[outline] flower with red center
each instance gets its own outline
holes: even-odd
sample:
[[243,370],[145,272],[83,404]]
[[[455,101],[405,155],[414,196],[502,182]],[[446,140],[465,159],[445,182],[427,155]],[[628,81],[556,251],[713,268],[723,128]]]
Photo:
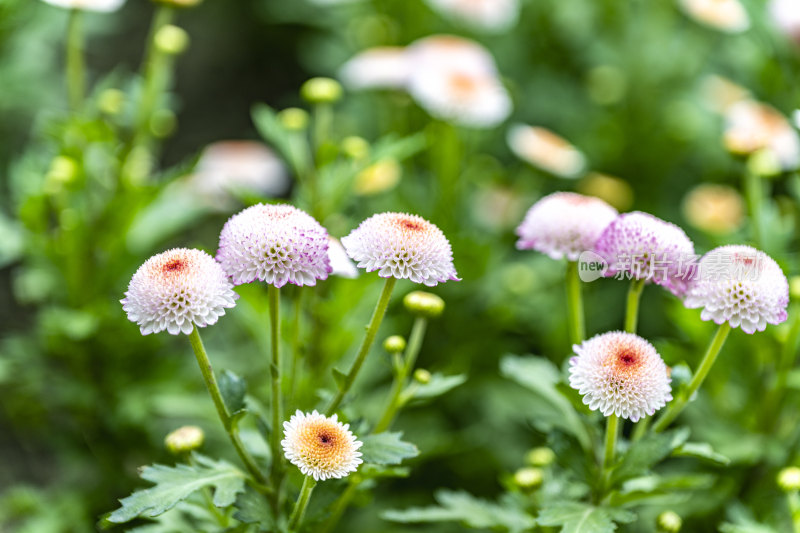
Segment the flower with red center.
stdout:
[[438,227],[419,216],[401,213],[381,213],[368,218],[347,236],[341,239],[342,244],[350,257],[357,262],[357,266],[370,272],[378,270],[380,276],[386,278],[409,279],[414,282],[432,286],[450,280],[459,281],[453,262],[451,245]]
[[692,242],[681,228],[647,213],[639,212],[621,214],[603,231],[596,243],[595,250],[609,265],[606,276],[627,276],[634,279],[645,280],[665,287],[678,296],[683,295],[692,273],[694,262],[694,247]]
[[585,157],[578,149],[563,138],[548,129],[518,124],[510,128],[507,135],[507,142],[512,151],[521,159],[543,170],[564,178],[577,178],[584,172],[586,165]]
[[332,478],[342,478],[355,471],[362,462],[361,453],[357,450],[363,445],[349,430],[349,425],[340,423],[335,414],[331,417],[326,417],[315,410],[310,414],[297,410],[290,420],[284,423],[284,438],[281,442],[286,458],[300,469],[304,475],[313,477],[317,481]]
[[720,324],[727,322],[733,327],[739,327],[748,334],[765,330],[767,323],[780,324],[786,320],[789,297],[789,287],[787,279],[776,262],[766,254],[754,248],[743,245],[730,245],[717,248],[705,254],[698,264],[698,271],[689,288],[683,303],[687,308],[702,308],[701,318]]
[[317,280],[325,280],[331,271],[328,253],[328,233],[314,218],[303,211],[289,205],[273,205],[257,204],[246,209],[230,218],[222,228],[217,259],[236,285],[259,280],[280,288],[288,282],[299,286],[316,284]]
[[672,399],[668,368],[653,346],[646,340],[632,333],[615,331],[598,335],[572,347],[576,355],[570,359],[569,384],[583,396],[583,402],[593,410],[599,410],[605,416],[615,415],[635,422],[645,416],[650,416]]
[[582,252],[594,249],[597,240],[603,231],[618,215],[617,211],[603,200],[570,192],[557,192],[544,197],[537,201],[526,214],[525,218],[516,231],[519,237],[517,249],[532,249],[546,254],[554,259],[566,258],[571,261],[576,261]]
[[225,308],[234,307],[237,295],[221,266],[209,255],[199,250],[181,248],[169,250],[148,259],[133,275],[122,303],[129,319],[138,324],[143,335],[167,330],[171,334],[190,334],[195,326],[202,327],[216,323],[219,317],[225,314]]

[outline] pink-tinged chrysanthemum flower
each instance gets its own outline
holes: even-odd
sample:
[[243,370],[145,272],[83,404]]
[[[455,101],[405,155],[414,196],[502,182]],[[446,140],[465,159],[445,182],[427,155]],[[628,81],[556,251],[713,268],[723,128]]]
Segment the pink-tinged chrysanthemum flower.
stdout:
[[89,11],[106,12],[111,12],[120,9],[125,2],[125,0],[43,0],[47,3],[59,7],[67,9],[77,9]]
[[477,29],[489,31],[498,31],[508,29],[518,20],[519,10],[519,0],[426,0],[430,5],[445,16]]
[[770,17],[779,30],[789,38],[800,44],[800,3],[795,0],[771,0],[769,4],[769,11]]
[[531,164],[555,175],[566,178],[578,178],[585,169],[586,163],[584,155],[575,147],[558,135],[544,128],[517,124],[510,128],[507,135],[507,141],[511,149],[518,157]]
[[133,276],[121,304],[129,319],[139,325],[143,335],[167,330],[171,334],[191,334],[194,325],[201,327],[214,324],[225,312],[225,308],[234,307],[237,295],[221,266],[210,255],[198,250],[181,248],[169,250],[148,259]]
[[494,59],[489,51],[477,42],[461,37],[450,35],[435,35],[416,40],[405,49],[410,62],[413,66],[413,70],[423,75],[446,71],[453,71],[476,75],[497,75],[497,70]]
[[342,244],[350,257],[357,262],[357,266],[370,272],[378,270],[380,277],[407,278],[414,282],[432,286],[450,280],[459,281],[453,262],[451,245],[438,227],[419,216],[401,213],[384,213],[374,215],[364,221],[347,236],[341,239]]
[[650,416],[672,399],[669,372],[663,360],[651,344],[635,334],[616,331],[598,335],[572,348],[576,355],[570,359],[570,386],[583,396],[583,402],[593,410],[598,410],[606,416],[615,415],[635,422],[645,416]]
[[595,251],[605,259],[609,266],[605,276],[618,276],[649,281],[667,288],[677,296],[683,295],[693,272],[695,255],[693,243],[681,228],[647,213],[639,212],[631,212],[619,216],[602,233],[595,246]]
[[696,21],[707,26],[729,33],[736,33],[745,31],[751,26],[748,14],[739,0],[681,0],[681,5],[685,13]]
[[412,67],[409,61],[405,49],[401,47],[376,47],[360,52],[345,63],[340,70],[340,78],[347,87],[358,90],[375,88],[400,89],[405,87]]
[[307,414],[297,410],[290,420],[284,423],[284,438],[281,442],[286,458],[300,469],[304,475],[313,477],[317,481],[332,478],[342,478],[355,471],[362,462],[361,453],[357,450],[363,445],[349,430],[349,425],[338,422],[336,414],[329,418],[315,411]]
[[556,259],[566,258],[571,261],[576,261],[582,252],[594,250],[595,244],[605,228],[618,216],[617,211],[601,199],[570,192],[557,192],[540,199],[530,208],[516,232],[520,238],[517,243],[517,249],[533,249]]
[[316,284],[316,280],[325,280],[331,271],[328,255],[328,236],[326,230],[313,218],[303,211],[289,205],[273,205],[257,204],[246,209],[230,218],[222,229],[217,259],[236,285],[259,280],[280,288],[288,282],[299,286]]
[[329,249],[328,251],[330,263],[332,270],[331,274],[342,277],[352,279],[358,277],[358,270],[346,252],[339,240],[334,237],[329,237]]
[[765,253],[746,245],[728,245],[710,251],[700,260],[697,274],[690,285],[683,304],[689,308],[702,308],[701,318],[720,324],[727,322],[733,327],[739,327],[748,334],[765,330],[767,323],[780,324],[786,320],[789,297],[788,281],[777,263]]
[[748,155],[760,150],[768,150],[776,157],[782,169],[789,170],[797,168],[800,164],[800,137],[785,117],[772,107],[752,100],[745,100],[735,104],[729,108],[725,115],[725,123],[724,142],[727,149],[734,153]]

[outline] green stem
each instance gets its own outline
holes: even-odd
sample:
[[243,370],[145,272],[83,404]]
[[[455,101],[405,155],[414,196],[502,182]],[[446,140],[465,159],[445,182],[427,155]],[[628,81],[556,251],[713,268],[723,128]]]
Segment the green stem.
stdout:
[[328,533],[333,530],[340,520],[350,503],[357,490],[360,483],[352,479],[346,488],[332,506],[327,519],[321,526],[318,533]]
[[301,346],[300,342],[301,324],[304,296],[305,293],[301,287],[297,287],[294,302],[294,320],[291,343],[292,353],[292,358],[289,381],[289,405],[293,403],[297,386],[299,363],[301,356]]
[[408,377],[412,371],[421,347],[427,325],[427,319],[423,317],[416,318],[409,338],[409,342],[405,352],[404,363],[395,377],[386,407],[383,413],[373,431],[375,433],[380,433],[386,431],[391,425],[394,420],[397,413],[404,403],[401,399],[402,393],[407,384]]
[[583,305],[577,261],[570,261],[567,263],[566,276],[566,285],[570,326],[571,344],[580,344],[585,338],[585,322]]
[[204,346],[197,327],[195,326],[189,338],[207,388],[212,399],[224,428],[238,454],[252,476],[260,484],[265,484],[267,480],[261,472],[255,461],[244,446],[239,437],[237,428],[226,406],[214,374],[212,366]]
[[763,247],[762,238],[763,237],[762,224],[763,186],[761,177],[749,169],[745,171],[745,188],[747,201],[750,213],[754,245],[760,249]]
[[328,416],[332,415],[340,405],[345,396],[352,386],[360,369],[364,362],[373,343],[386,311],[396,280],[393,276],[386,279],[380,296],[368,325],[363,341],[350,370],[346,376],[344,382],[338,388],[337,393],[330,403],[326,411]]
[[142,94],[139,106],[136,127],[134,145],[142,145],[149,136],[150,120],[157,104],[159,95],[165,84],[165,78],[169,64],[167,56],[155,44],[155,38],[159,30],[164,26],[171,23],[174,15],[174,9],[162,3],[157,8],[152,21],[147,43],[147,48],[143,66],[143,83]]
[[787,501],[791,516],[792,520],[793,528],[793,533],[800,533],[800,496],[798,495],[798,491],[792,491],[787,494]]
[[81,25],[82,13],[80,9],[71,9],[69,16],[66,49],[66,73],[68,94],[70,107],[73,112],[77,112],[80,108],[83,102],[85,91],[85,66],[82,29]]
[[316,485],[316,481],[310,476],[305,476],[299,497],[291,514],[288,527],[290,532],[296,531],[301,524],[314,487]]
[[618,438],[620,425],[618,416],[612,413],[607,419],[602,470],[602,491],[604,492],[610,489],[611,469],[614,464],[616,449],[616,445]]
[[276,480],[281,466],[281,424],[283,419],[281,381],[281,363],[279,346],[280,340],[280,294],[278,288],[270,284],[268,288],[268,292],[271,338],[271,362],[270,366],[271,382],[271,396],[272,428],[270,439],[272,458],[272,472],[273,480]]
[[731,329],[731,327],[727,321],[720,325],[697,370],[687,388],[679,394],[677,398],[670,403],[665,413],[661,416],[653,427],[654,432],[660,432],[667,428],[672,421],[677,417],[700,387],[707,376],[717,357]]
[[645,283],[645,279],[635,279],[631,281],[627,297],[627,301],[625,321],[625,331],[631,333],[635,333],[637,329],[638,315],[638,310],[641,296]]

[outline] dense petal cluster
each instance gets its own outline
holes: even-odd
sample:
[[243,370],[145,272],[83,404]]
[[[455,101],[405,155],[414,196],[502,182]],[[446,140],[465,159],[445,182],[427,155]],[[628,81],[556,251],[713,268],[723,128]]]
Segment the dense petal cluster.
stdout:
[[433,286],[449,280],[459,281],[453,262],[451,245],[438,227],[419,216],[401,213],[380,213],[367,219],[341,241],[349,256],[356,262],[358,267],[365,268],[368,272],[377,271],[381,277],[405,278],[417,283]]
[[447,17],[477,29],[488,31],[499,31],[507,29],[517,22],[520,8],[519,0],[426,0],[432,7]]
[[747,30],[750,26],[750,19],[740,0],[681,0],[680,4],[686,14],[698,22],[715,29],[730,33],[737,33]]
[[362,462],[361,453],[357,450],[363,445],[349,430],[349,425],[338,422],[336,414],[329,418],[315,411],[307,413],[297,410],[290,420],[284,423],[284,438],[281,442],[286,458],[300,469],[304,475],[313,477],[317,481],[332,478],[342,478],[355,471]]
[[120,9],[125,2],[125,0],[42,0],[47,3],[55,6],[67,9],[77,9],[89,11],[104,12],[111,12]]
[[225,308],[233,307],[238,296],[220,265],[210,255],[198,250],[181,248],[169,250],[148,259],[133,276],[124,297],[121,301],[129,319],[138,324],[143,335],[167,330],[171,334],[191,334],[194,325],[201,327],[214,324],[220,316],[225,315]]
[[595,250],[609,265],[606,276],[630,277],[634,279],[643,279],[668,288],[672,293],[679,296],[683,295],[691,276],[695,258],[693,243],[681,228],[649,214],[641,212],[631,212],[619,216],[603,231],[595,246]]
[[325,280],[331,271],[328,253],[328,233],[314,218],[303,211],[289,205],[273,205],[257,204],[246,209],[230,218],[222,228],[217,259],[236,285],[259,280],[280,288],[288,282],[299,286],[316,284],[317,280]]
[[665,363],[651,344],[635,334],[616,331],[599,335],[572,347],[576,355],[570,359],[569,384],[583,396],[583,402],[593,410],[598,410],[606,416],[615,415],[635,422],[645,416],[650,416],[672,399],[669,373]]
[[549,130],[539,127],[517,124],[510,128],[507,135],[507,142],[512,151],[521,159],[543,170],[564,178],[578,178],[585,169],[586,165],[585,157],[577,148],[561,137]]
[[786,320],[789,297],[789,287],[787,279],[775,261],[765,253],[746,245],[730,245],[717,248],[705,254],[699,262],[697,274],[689,287],[684,303],[687,308],[702,308],[701,318],[720,324],[727,322],[733,327],[739,327],[748,334],[764,330],[767,323],[780,324]]
[[593,250],[597,240],[604,230],[618,215],[617,211],[601,199],[570,192],[557,192],[542,198],[533,205],[516,231],[518,238],[517,249],[532,249],[548,255],[554,259],[566,258],[574,262],[582,252]]

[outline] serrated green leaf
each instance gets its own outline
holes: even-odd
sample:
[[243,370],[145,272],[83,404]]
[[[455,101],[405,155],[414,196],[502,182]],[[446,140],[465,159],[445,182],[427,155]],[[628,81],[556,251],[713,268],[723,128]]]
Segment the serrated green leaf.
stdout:
[[690,433],[686,427],[676,430],[669,431],[662,433],[650,433],[638,441],[633,442],[612,473],[611,479],[613,485],[630,478],[641,476],[649,472],[653,466],[671,454],[677,448],[686,442]]
[[731,462],[729,458],[719,453],[715,452],[709,443],[687,442],[678,447],[673,451],[672,455],[682,457],[692,457],[704,460],[720,466],[727,466]]
[[246,384],[245,380],[230,370],[224,370],[221,374],[219,380],[219,387],[225,403],[230,413],[235,413],[244,409],[245,405]]
[[381,515],[385,519],[402,523],[435,522],[459,522],[473,528],[498,529],[515,533],[529,530],[536,524],[536,520],[521,509],[512,506],[508,503],[501,505],[474,497],[464,492],[458,492],[442,490],[436,492],[436,499],[439,505],[423,508],[411,508],[404,510],[394,510],[386,511]]
[[445,376],[437,373],[438,374],[432,374],[429,383],[418,385],[414,391],[413,399],[418,400],[429,399],[437,397],[446,393],[462,384],[467,380],[467,376],[462,374],[449,376]]
[[237,510],[233,518],[249,524],[257,524],[264,530],[271,531],[275,529],[275,519],[271,507],[263,495],[248,486],[237,498],[235,504]]
[[394,465],[399,464],[405,459],[415,457],[420,454],[418,448],[413,444],[401,440],[402,433],[398,432],[392,433],[387,432],[368,436],[362,439],[363,445],[360,449],[364,462],[383,465]]
[[173,467],[158,465],[144,467],[140,477],[155,484],[154,487],[137,491],[119,502],[123,505],[108,517],[109,522],[123,523],[138,517],[153,517],[158,516],[170,509],[196,491],[205,487],[214,487],[213,503],[218,507],[225,507],[235,502],[236,494],[242,491],[245,477],[243,473],[225,461],[215,461],[200,455],[195,455],[196,464],[191,466],[182,464]]
[[637,517],[633,513],[618,508],[606,507],[597,507],[587,503],[573,502],[554,503],[543,508],[537,518],[538,524],[546,526],[561,526],[560,533],[613,533],[617,528],[616,523],[629,523]]
[[583,448],[587,450],[591,449],[591,441],[587,430],[571,403],[558,391],[557,386],[561,379],[561,375],[557,368],[548,360],[533,356],[523,357],[508,355],[501,360],[500,369],[503,376],[514,381],[535,393],[552,407],[552,415],[548,421],[577,438]]

